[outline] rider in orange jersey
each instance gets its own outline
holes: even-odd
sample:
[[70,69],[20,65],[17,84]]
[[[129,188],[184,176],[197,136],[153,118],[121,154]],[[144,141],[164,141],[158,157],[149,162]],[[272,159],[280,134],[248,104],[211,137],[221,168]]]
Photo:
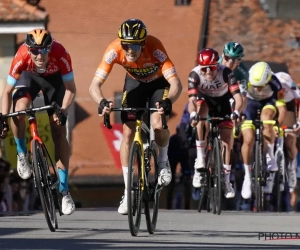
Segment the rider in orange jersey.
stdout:
[[[181,81],[177,75],[175,68],[160,40],[153,36],[148,35],[147,29],[145,25],[141,20],[135,19],[129,19],[122,23],[118,31],[118,38],[109,45],[105,52],[101,62],[97,69],[94,77],[90,86],[90,93],[92,97],[99,106],[98,111],[101,116],[110,113],[113,103],[104,98],[101,91],[101,87],[107,78],[114,64],[122,65],[127,72],[123,92],[122,107],[145,107],[146,98],[150,98],[150,106],[159,108],[159,111],[151,114],[151,124],[155,132],[155,140],[159,150],[158,160],[159,164],[159,176],[158,180],[159,184],[165,186],[170,183],[172,177],[167,154],[170,134],[168,130],[162,129],[161,120],[161,114],[170,115],[172,111],[172,105],[178,98],[182,89]],[[118,212],[122,214],[127,214],[127,185],[128,165],[129,151],[135,130],[135,123],[136,117],[131,113],[125,112],[121,112],[121,117],[123,125],[123,136],[121,144],[120,153],[125,186],[125,192],[119,207]]]

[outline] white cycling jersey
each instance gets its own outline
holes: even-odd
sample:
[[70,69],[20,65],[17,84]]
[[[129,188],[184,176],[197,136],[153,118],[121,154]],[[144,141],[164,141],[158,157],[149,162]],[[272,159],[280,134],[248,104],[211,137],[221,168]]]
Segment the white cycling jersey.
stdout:
[[289,102],[293,100],[294,99],[299,99],[300,97],[300,93],[299,89],[294,82],[290,75],[284,72],[275,73],[276,76],[281,83],[282,87],[284,90],[284,96],[285,102]]

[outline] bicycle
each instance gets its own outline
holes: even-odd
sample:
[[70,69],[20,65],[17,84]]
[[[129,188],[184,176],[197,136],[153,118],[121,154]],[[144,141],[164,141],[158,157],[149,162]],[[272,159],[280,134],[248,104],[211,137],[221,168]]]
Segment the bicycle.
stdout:
[[[125,111],[135,113],[136,117],[136,126],[134,139],[131,145],[128,164],[128,181],[127,179],[128,186],[127,193],[128,215],[129,228],[132,236],[137,236],[140,228],[142,209],[142,202],[144,205],[144,210],[146,219],[147,229],[150,234],[154,233],[157,224],[159,201],[160,193],[163,187],[158,184],[158,171],[157,148],[154,139],[154,131],[150,125],[150,118],[151,112],[157,111],[158,109],[149,107],[149,100],[147,99],[146,104],[146,108],[112,108],[111,111]],[[110,129],[112,128],[109,115],[104,115],[104,126]],[[165,115],[162,115],[162,125],[164,129],[168,128],[166,124],[166,119]],[[142,137],[142,130],[146,135],[146,139],[147,141],[145,149],[144,148]],[[147,122],[142,121],[145,113],[147,113]],[[134,170],[137,170],[137,175],[134,175]],[[151,205],[152,207],[152,213],[151,210]]]
[[[254,153],[255,151],[253,167],[255,172],[253,177],[253,171],[252,174],[252,186],[254,190],[254,197],[253,202],[255,199],[256,205],[256,212],[260,212],[264,210],[264,196],[263,187],[266,185],[267,173],[264,167],[265,165],[265,157],[263,153],[263,138],[264,138],[262,133],[264,124],[275,125],[277,121],[273,120],[266,120],[262,121],[260,118],[261,110],[257,110],[257,118],[254,120],[245,120],[242,125],[254,125],[255,129],[255,148]],[[239,127],[235,132],[234,136],[238,136],[240,131]],[[254,204],[252,201],[252,206],[254,209]]]
[[30,129],[31,137],[30,149],[33,168],[32,170],[33,172],[34,184],[38,195],[40,200],[47,224],[51,232],[54,232],[58,228],[58,224],[56,214],[56,209],[58,209],[59,215],[62,216],[61,206],[61,202],[58,197],[59,197],[58,189],[59,181],[57,172],[49,153],[39,134],[37,121],[35,113],[51,109],[53,109],[59,118],[63,115],[59,112],[60,108],[54,101],[51,105],[35,108],[29,108],[25,110],[10,113],[4,115],[0,114],[0,120],[3,121],[3,119],[22,115],[29,116],[28,120]]
[[[284,149],[284,145],[282,141],[280,144],[278,139],[276,143],[275,157],[276,163],[278,167],[278,170],[275,177],[274,187],[273,192],[273,196],[275,199],[275,211],[280,212],[282,211],[282,193],[284,190],[285,180],[287,179],[286,174],[287,176],[286,167],[286,163],[285,158],[287,157]],[[279,136],[280,137],[284,138],[284,134],[290,132],[294,132],[293,127],[283,126],[282,126],[278,132]]]
[[208,140],[208,144],[206,150],[206,160],[205,158],[206,166],[204,172],[204,182],[201,187],[201,195],[198,207],[198,212],[201,212],[205,198],[206,198],[206,208],[207,212],[210,212],[212,207],[213,213],[220,215],[222,208],[222,186],[224,175],[223,163],[222,156],[222,150],[225,156],[225,147],[221,150],[220,132],[219,134],[218,122],[232,120],[228,117],[208,117],[206,118],[195,118],[199,121],[208,121],[210,128],[209,130],[210,132]]

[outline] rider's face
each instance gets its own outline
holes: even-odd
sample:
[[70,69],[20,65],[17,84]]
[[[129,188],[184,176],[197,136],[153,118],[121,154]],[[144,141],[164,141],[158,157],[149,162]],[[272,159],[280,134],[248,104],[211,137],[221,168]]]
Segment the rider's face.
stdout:
[[131,62],[135,62],[140,56],[142,52],[142,46],[144,45],[140,44],[126,43],[121,43],[122,48],[127,60],[127,61]]
[[224,65],[232,70],[233,70],[240,65],[240,64],[242,60],[242,58],[237,58],[228,56],[223,53],[222,56],[222,60]]
[[28,51],[30,55],[32,60],[37,68],[45,68],[48,62],[49,58],[49,56],[50,48],[46,48],[38,49],[29,48]]
[[211,81],[216,77],[217,73],[217,65],[212,65],[210,66],[200,66],[200,71],[202,76],[203,75],[206,79],[207,81]]

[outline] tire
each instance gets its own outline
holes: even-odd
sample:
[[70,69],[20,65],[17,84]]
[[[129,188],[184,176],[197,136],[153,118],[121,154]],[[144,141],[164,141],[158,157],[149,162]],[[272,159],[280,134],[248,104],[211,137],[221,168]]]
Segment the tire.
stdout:
[[261,177],[262,179],[261,172],[262,165],[261,158],[261,150],[260,146],[261,146],[257,140],[255,143],[255,181],[254,186],[256,206],[256,212],[261,212],[262,206],[262,194]]
[[[158,167],[157,154],[157,149],[156,145],[154,141],[152,141],[150,147],[147,148],[145,152],[145,175],[146,175],[145,179],[148,183],[148,189],[146,185],[145,186],[144,190],[148,191],[147,199],[144,199],[145,213],[147,229],[150,234],[153,234],[155,230],[157,222],[158,217],[158,213],[160,193],[162,191],[157,191],[157,187],[159,171]],[[152,169],[152,172],[149,171]]]
[[220,142],[216,137],[214,140],[214,159],[216,160],[215,163],[215,176],[214,180],[215,180],[214,184],[215,194],[215,205],[217,214],[220,215],[222,210],[222,172],[223,166],[221,154],[221,147]]
[[[128,218],[129,228],[132,236],[137,236],[139,231],[141,221],[142,205],[142,199],[143,195],[142,184],[143,175],[142,170],[142,160],[141,149],[142,145],[135,141],[134,141],[131,146],[129,158],[128,172],[128,176],[127,187],[128,185],[127,194]],[[134,169],[137,169],[137,176],[134,176]]]
[[55,206],[51,188],[51,177],[49,171],[49,166],[47,160],[47,154],[44,145],[39,142],[35,140],[32,140],[31,149],[32,147],[32,160],[35,184],[37,189],[43,210],[45,217],[47,223],[50,231],[54,232],[57,227],[58,229],[57,220]]
[[276,202],[275,204],[276,210],[276,212],[282,212],[282,191],[280,191],[280,184],[283,183],[283,179],[285,164],[285,158],[283,151],[279,149],[279,150],[276,151],[275,155],[276,163],[278,167],[278,171],[276,172],[275,181],[275,185],[274,194]]

